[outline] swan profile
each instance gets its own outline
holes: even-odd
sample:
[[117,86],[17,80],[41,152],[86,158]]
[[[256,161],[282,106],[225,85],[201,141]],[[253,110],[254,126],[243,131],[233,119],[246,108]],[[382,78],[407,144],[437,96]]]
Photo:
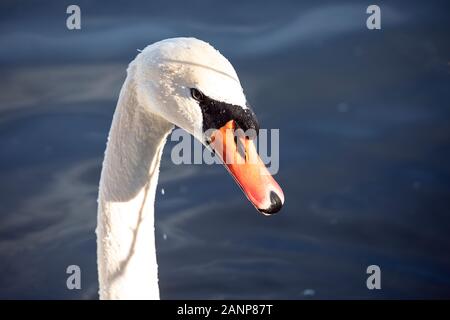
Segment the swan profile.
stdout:
[[[210,129],[216,129],[218,133],[237,128],[258,130],[259,125],[253,112],[248,105],[237,75],[230,62],[208,43],[192,38],[173,38],[154,43],[143,49],[129,65],[126,79],[122,87],[110,129],[100,180],[97,225],[97,257],[99,280],[99,294],[101,299],[159,299],[158,272],[155,243],[154,212],[154,203],[162,151],[167,137],[175,125],[183,129],[217,152],[223,157],[225,152],[238,154],[237,145],[212,133],[208,136],[206,132]],[[280,210],[284,201],[283,192],[257,155],[253,142],[245,137],[245,154],[256,155],[257,163],[232,163],[225,166],[253,205],[263,214],[269,215]]]

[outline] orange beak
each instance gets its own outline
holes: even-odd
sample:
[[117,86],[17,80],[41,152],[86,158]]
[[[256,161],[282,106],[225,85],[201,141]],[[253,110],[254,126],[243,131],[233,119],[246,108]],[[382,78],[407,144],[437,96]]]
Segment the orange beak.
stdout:
[[266,215],[274,214],[280,210],[284,202],[284,195],[282,190],[269,172],[258,154],[255,146],[253,140],[241,134],[237,134],[236,130],[236,124],[232,119],[221,128],[212,134],[210,146],[222,161],[227,169],[241,188],[248,199],[256,208],[260,212]]

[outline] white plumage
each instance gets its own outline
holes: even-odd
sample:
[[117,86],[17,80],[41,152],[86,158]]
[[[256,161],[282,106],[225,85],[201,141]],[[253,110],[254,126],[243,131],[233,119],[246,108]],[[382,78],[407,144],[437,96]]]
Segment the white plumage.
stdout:
[[175,124],[198,138],[202,131],[202,117],[201,110],[190,95],[190,88],[198,87],[211,98],[245,107],[245,97],[236,73],[229,61],[210,45],[202,41],[191,38],[174,38],[155,43],[143,49],[129,66],[126,79],[121,90],[109,135],[100,181],[97,235],[98,254],[99,292],[101,299],[159,299],[158,272],[156,257],[154,225],[154,202],[159,172],[159,167],[162,151],[167,137]]

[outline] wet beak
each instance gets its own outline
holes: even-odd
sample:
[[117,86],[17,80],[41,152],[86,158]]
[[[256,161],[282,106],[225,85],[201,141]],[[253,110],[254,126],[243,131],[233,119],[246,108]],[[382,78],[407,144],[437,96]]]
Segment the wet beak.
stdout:
[[255,146],[253,140],[243,135],[237,135],[235,131],[237,125],[232,119],[221,128],[213,133],[210,138],[210,146],[222,161],[227,169],[241,188],[246,196],[259,212],[266,215],[274,214],[280,210],[284,202],[284,195],[281,188],[271,175],[258,154]]

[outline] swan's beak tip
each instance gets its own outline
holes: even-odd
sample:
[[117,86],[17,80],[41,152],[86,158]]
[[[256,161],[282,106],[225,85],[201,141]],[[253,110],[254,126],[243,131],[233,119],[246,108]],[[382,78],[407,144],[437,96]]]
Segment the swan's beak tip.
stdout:
[[280,211],[283,205],[284,201],[284,197],[282,194],[281,198],[276,192],[272,191],[270,191],[270,197],[271,205],[266,209],[258,209],[258,211],[264,215],[269,216],[274,214]]
[[[246,196],[257,210],[264,215],[272,215],[280,211],[284,202],[284,195],[282,189],[274,179],[259,156],[253,141],[242,136],[235,140],[235,132],[236,124],[231,120],[212,135],[213,139],[210,145],[225,164],[225,166],[241,188]],[[242,146],[243,150],[238,149],[238,142]],[[234,161],[224,161],[224,159],[230,160]]]

